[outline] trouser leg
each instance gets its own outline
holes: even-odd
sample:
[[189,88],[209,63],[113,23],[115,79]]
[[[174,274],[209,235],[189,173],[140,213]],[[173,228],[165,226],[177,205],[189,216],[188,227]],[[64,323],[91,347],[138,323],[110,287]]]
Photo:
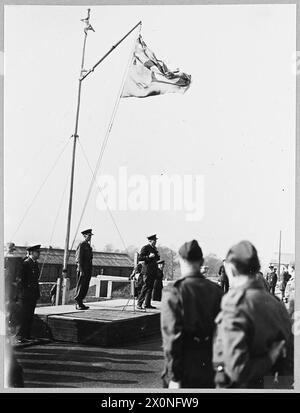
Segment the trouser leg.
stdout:
[[152,290],[153,292],[154,279],[151,277],[149,277],[148,283],[148,287],[145,296],[145,307],[149,307],[151,304]]
[[26,302],[25,300],[21,299],[20,301],[19,299],[19,304],[20,310],[18,319],[17,336],[21,339],[26,338],[26,337],[28,330],[27,326],[28,324],[28,318]]
[[85,277],[82,288],[82,301],[85,298],[88,292],[91,276],[89,275]]
[[88,291],[91,275],[87,275],[86,273],[79,272],[78,274],[78,278],[75,295],[74,298],[78,303],[81,303],[85,297]]
[[144,283],[141,290],[139,295],[138,298],[138,306],[142,306],[142,305],[144,301],[147,290],[147,288],[146,283]]
[[79,304],[82,300],[82,285],[84,281],[84,277],[82,273],[78,271],[77,274],[77,281],[75,294],[74,298]]
[[153,287],[152,296],[152,300],[157,301],[161,301],[162,295],[163,284],[162,281],[158,280],[155,280]]
[[145,275],[144,278],[144,283],[140,294],[138,298],[138,306],[142,306],[142,305],[145,300],[145,306],[149,306],[150,305],[151,297],[153,286],[154,280],[151,276],[147,275]]
[[17,336],[20,338],[24,338],[28,339],[30,338],[32,322],[33,322],[34,313],[36,305],[36,300],[34,300],[22,299],[20,303],[20,312],[19,327],[17,330]]
[[30,304],[29,312],[28,325],[28,337],[26,338],[30,338],[31,334],[32,326],[34,318],[34,314],[36,305],[36,300],[33,300]]

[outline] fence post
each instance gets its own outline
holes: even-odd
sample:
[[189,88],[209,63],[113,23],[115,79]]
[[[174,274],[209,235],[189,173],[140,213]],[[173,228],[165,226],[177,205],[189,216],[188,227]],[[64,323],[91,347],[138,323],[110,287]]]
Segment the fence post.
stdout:
[[111,299],[112,293],[112,281],[108,281],[107,290],[107,298]]
[[61,288],[61,280],[59,277],[57,280],[56,298],[55,301],[55,305],[58,306],[59,304],[59,299],[60,295],[59,292]]
[[96,290],[95,294],[97,298],[100,298],[101,290],[101,275],[98,275],[97,278]]
[[63,289],[62,304],[67,304],[69,300],[70,283],[70,279],[67,277],[63,279]]

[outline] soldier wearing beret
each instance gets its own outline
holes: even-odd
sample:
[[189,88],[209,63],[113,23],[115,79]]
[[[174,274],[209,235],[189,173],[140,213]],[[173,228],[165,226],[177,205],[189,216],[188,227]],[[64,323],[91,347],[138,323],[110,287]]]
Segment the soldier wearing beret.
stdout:
[[169,285],[163,289],[161,308],[161,328],[165,361],[165,369],[162,376],[165,386],[171,388],[214,388],[214,374],[212,362],[212,342],[215,325],[214,321],[220,309],[220,304],[223,293],[219,286],[202,275],[200,269],[203,263],[203,256],[202,251],[197,241],[193,240],[184,244],[179,250],[180,266],[182,276],[173,285]]
[[249,241],[242,241],[229,250],[225,264],[225,269],[232,287],[222,300],[221,311],[216,319],[217,329],[214,341],[213,356],[214,367],[216,372],[215,381],[217,388],[262,388],[274,385],[274,378],[280,376],[285,380],[292,382],[293,358],[293,344],[290,319],[284,305],[266,290],[261,282],[257,279],[256,275],[260,269],[260,265],[256,249]]
[[88,229],[81,232],[85,240],[78,245],[76,252],[77,276],[77,281],[76,290],[74,298],[76,302],[76,310],[85,310],[90,308],[82,303],[87,294],[89,287],[90,280],[92,275],[92,263],[93,255],[92,248],[90,244],[92,235],[92,229]]
[[37,302],[40,296],[39,285],[40,270],[37,261],[40,255],[40,245],[35,245],[27,248],[28,256],[22,263],[22,267],[18,276],[17,299],[20,310],[20,318],[16,336],[17,338],[17,342],[21,343],[30,340],[32,322],[33,322],[34,313]]
[[142,248],[139,255],[139,261],[143,263],[142,273],[144,283],[140,294],[138,298],[137,308],[140,309],[145,301],[144,308],[156,308],[151,305],[151,298],[154,282],[157,274],[158,266],[157,262],[161,259],[160,258],[157,248],[156,250],[157,235],[155,234],[147,237],[149,243]]

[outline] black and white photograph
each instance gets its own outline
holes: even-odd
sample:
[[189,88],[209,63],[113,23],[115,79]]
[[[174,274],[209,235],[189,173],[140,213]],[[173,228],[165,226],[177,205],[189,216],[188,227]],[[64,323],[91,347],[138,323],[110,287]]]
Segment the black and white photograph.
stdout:
[[[297,48],[297,15],[300,3],[233,4],[200,2],[196,4],[39,4],[4,4],[3,99],[3,292],[4,303],[1,309],[1,333],[4,349],[4,391],[44,391],[155,392],[175,394],[182,391],[225,392],[293,392],[297,391],[295,368],[296,340],[300,333],[299,307],[295,299],[296,249],[296,197],[297,79],[300,69]],[[121,407],[110,397],[101,407]],[[198,407],[198,399],[186,398],[187,406]]]

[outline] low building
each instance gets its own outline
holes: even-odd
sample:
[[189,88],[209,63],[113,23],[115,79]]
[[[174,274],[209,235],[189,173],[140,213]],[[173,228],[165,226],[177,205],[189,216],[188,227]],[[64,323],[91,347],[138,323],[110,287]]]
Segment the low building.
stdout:
[[[51,288],[57,281],[57,279],[62,275],[64,250],[62,249],[49,247],[51,248],[41,248],[41,254],[39,259],[40,275],[41,298],[41,302],[48,302],[49,294]],[[98,275],[106,275],[122,277],[129,277],[133,269],[134,264],[130,257],[125,253],[93,251],[93,271],[92,276],[96,277]],[[70,251],[68,270],[68,276],[70,279],[70,288],[73,289],[76,285],[77,276],[76,273],[75,250]],[[15,246],[15,249],[10,256],[18,258],[26,258],[26,246]],[[116,282],[116,287],[118,286]]]

